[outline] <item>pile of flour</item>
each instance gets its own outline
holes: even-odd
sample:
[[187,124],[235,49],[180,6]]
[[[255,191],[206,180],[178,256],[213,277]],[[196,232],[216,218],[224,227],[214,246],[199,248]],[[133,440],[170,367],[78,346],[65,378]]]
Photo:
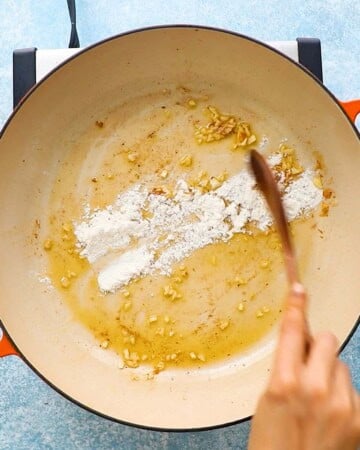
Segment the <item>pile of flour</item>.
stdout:
[[[132,279],[154,273],[171,274],[173,264],[185,258],[198,249],[215,242],[227,241],[236,233],[246,232],[244,227],[251,222],[260,230],[266,230],[273,222],[263,197],[255,187],[255,180],[248,170],[243,170],[225,182],[218,189],[205,193],[190,187],[184,179],[178,181],[173,198],[151,193],[145,186],[138,184],[118,196],[114,204],[102,210],[91,211],[87,206],[82,223],[74,223],[74,229],[80,251],[80,255],[99,268],[98,279],[99,288],[104,292],[113,292],[127,284]],[[312,211],[322,201],[322,191],[313,184],[315,173],[308,169],[283,190],[283,199],[289,221]],[[273,165],[278,164],[274,156],[269,162]]]

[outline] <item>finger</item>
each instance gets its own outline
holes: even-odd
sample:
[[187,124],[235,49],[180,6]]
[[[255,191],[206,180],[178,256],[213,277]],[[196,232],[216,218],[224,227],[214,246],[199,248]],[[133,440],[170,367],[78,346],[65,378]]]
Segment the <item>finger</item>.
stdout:
[[333,394],[334,392],[333,401],[335,404],[335,412],[337,407],[340,411],[346,412],[347,411],[349,415],[349,418],[352,418],[354,412],[357,405],[355,401],[354,390],[352,383],[351,376],[348,367],[344,363],[339,360],[336,360],[336,364],[334,372],[334,385]]
[[354,431],[355,441],[357,445],[360,445],[360,397],[356,390],[354,388],[353,390],[353,403],[355,406],[354,422],[353,425]]
[[322,417],[325,417],[327,422],[327,438],[329,442],[337,448],[345,449],[353,449],[357,448],[359,427],[358,418],[356,411],[356,398],[354,395],[354,389],[352,385],[350,373],[348,367],[337,358],[334,370],[331,391],[323,398],[319,405],[323,405],[323,410],[320,409]]
[[353,401],[354,407],[356,411],[358,417],[359,423],[359,434],[360,432],[360,396],[356,389],[353,389]]
[[338,363],[337,356],[338,342],[335,336],[330,333],[326,332],[318,335],[314,338],[308,357],[306,365],[306,384],[305,389],[309,390],[313,394],[317,392],[320,395],[325,395],[330,391],[330,387],[336,364]]
[[290,290],[286,303],[286,307],[289,308],[293,308],[300,309],[305,315],[306,311],[307,301],[307,296],[303,286],[299,283],[295,283],[291,286]]
[[303,363],[306,343],[306,324],[304,319],[304,315],[302,310],[298,308],[287,308],[284,313],[280,330],[279,340],[275,354],[274,365],[272,373],[273,379],[287,377],[291,379],[296,377],[300,367]]
[[295,283],[291,286],[289,295],[286,304],[286,309],[295,309],[299,310],[303,313],[306,332],[307,336],[306,335],[305,357],[309,352],[310,348],[312,344],[312,338],[310,330],[307,319],[307,305],[308,301],[306,293],[304,288],[302,284],[298,283]]
[[286,310],[293,309],[300,311],[303,315],[303,318],[306,326],[308,329],[307,322],[306,314],[307,300],[307,296],[303,287],[300,283],[294,283],[291,287],[289,294],[285,303]]

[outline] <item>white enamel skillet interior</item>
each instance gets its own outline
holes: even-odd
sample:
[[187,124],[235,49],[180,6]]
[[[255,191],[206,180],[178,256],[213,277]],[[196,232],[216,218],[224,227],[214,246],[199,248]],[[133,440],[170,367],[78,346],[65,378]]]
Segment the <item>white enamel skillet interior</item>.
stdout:
[[[12,353],[11,346],[43,379],[68,398],[82,406],[111,419],[143,427],[179,430],[207,428],[233,423],[251,416],[268,376],[275,333],[237,362],[197,371],[164,371],[153,382],[133,382],[126,372],[116,369],[115,356],[104,356],[94,339],[74,320],[57,292],[41,284],[35,274],[43,271],[47,263],[42,246],[44,231],[40,228],[38,240],[33,238],[35,219],[46,222],[46,207],[59,163],[79,132],[94,120],[94,110],[99,116],[139,92],[149,92],[156,87],[177,84],[202,83],[216,89],[232,89],[245,106],[286,125],[290,132],[322,151],[337,195],[338,205],[323,225],[325,238],[314,241],[311,260],[303,279],[312,299],[310,306],[310,322],[314,331],[329,329],[343,342],[348,338],[359,315],[360,267],[360,239],[358,231],[360,216],[360,142],[356,130],[336,99],[308,72],[267,46],[246,37],[220,30],[186,26],[172,26],[139,30],[106,40],[81,52],[45,78],[21,103],[3,129],[0,141],[0,202],[4,212],[0,218],[2,266],[0,270],[0,319],[8,337],[1,341],[0,354]],[[359,103],[353,102],[353,118],[360,109]]]

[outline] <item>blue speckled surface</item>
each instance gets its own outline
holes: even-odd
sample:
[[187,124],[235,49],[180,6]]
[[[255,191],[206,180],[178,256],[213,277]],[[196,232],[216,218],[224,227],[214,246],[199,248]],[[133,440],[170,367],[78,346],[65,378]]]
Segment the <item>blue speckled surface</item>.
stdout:
[[[341,99],[360,98],[360,42],[359,37],[360,3],[349,0],[295,0],[241,1],[217,0],[154,0],[146,2],[142,0],[78,0],[79,37],[83,46],[113,34],[134,28],[156,24],[177,23],[190,23],[211,25],[231,29],[264,40],[282,40],[293,39],[299,36],[316,36],[322,39],[324,78],[325,84]],[[0,450],[61,449],[230,449],[234,448],[245,449],[249,427],[248,423],[217,430],[195,433],[162,433],[139,430],[113,423],[82,410],[57,394],[35,375],[22,361],[15,357],[0,359]],[[0,0],[0,125],[10,113],[12,103],[11,84],[12,68],[12,49],[30,46],[45,48],[67,47],[69,28],[66,0]],[[360,388],[360,331],[354,335],[343,354],[343,359],[350,365],[356,386]]]

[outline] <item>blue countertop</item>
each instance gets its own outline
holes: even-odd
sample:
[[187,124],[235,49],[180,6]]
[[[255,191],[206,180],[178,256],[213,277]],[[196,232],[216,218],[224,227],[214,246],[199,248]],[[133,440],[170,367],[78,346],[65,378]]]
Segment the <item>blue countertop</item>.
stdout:
[[[349,0],[279,0],[238,2],[226,0],[109,0],[77,0],[77,10],[79,35],[82,47],[108,36],[131,29],[158,24],[183,23],[209,25],[230,29],[263,40],[291,40],[301,36],[319,37],[322,42],[324,82],[341,100],[360,97],[360,42],[359,37],[360,3]],[[1,450],[62,449],[100,450],[112,449],[246,449],[249,423],[245,423],[222,429],[203,432],[175,433],[163,433],[140,430],[110,422],[81,409],[63,398],[44,383],[17,357],[0,358],[0,446]],[[66,0],[1,0],[0,11],[0,127],[11,111],[12,99],[12,49],[33,46],[40,48],[67,48],[69,36],[69,22]],[[356,386],[360,388],[360,330],[353,337],[342,354],[342,358],[349,364]]]

